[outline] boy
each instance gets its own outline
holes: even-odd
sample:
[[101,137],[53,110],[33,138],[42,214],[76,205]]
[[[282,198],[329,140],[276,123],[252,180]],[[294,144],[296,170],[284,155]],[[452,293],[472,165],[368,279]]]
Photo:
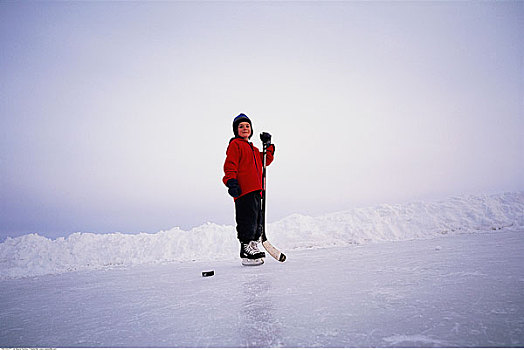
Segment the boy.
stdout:
[[[248,140],[253,136],[252,122],[245,114],[240,114],[233,120],[233,130],[235,137],[230,140],[226,153],[223,182],[228,188],[228,193],[235,199],[235,210],[237,237],[240,242],[240,256],[244,265],[257,265],[262,264],[266,253],[259,251],[258,244],[261,234],[261,192],[263,188],[262,180],[263,160],[263,154]],[[271,135],[265,133],[265,140],[269,145],[267,149],[266,166],[273,162],[275,147],[271,143]]]

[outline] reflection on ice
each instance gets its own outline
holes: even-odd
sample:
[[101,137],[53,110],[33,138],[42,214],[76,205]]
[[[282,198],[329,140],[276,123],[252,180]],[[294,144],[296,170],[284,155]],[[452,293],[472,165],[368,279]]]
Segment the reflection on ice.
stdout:
[[[248,347],[275,347],[282,346],[280,323],[276,320],[274,315],[275,307],[271,295],[271,280],[264,274],[249,273],[245,275],[245,279],[242,283],[242,305],[239,311],[240,325],[239,331],[242,341],[242,345]],[[254,269],[259,269],[263,267],[251,267]]]

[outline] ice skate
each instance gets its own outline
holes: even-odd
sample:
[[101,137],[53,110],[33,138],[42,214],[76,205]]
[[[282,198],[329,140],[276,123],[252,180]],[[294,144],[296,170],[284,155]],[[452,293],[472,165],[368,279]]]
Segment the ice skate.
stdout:
[[242,265],[245,266],[255,266],[262,265],[264,262],[263,258],[254,259],[242,258]]
[[256,241],[251,241],[248,243],[241,243],[240,256],[241,258],[254,259],[264,258],[266,254],[258,249],[258,245]]
[[260,251],[258,245],[259,241],[250,241],[250,243],[249,244],[255,253],[256,254],[260,254],[262,258],[265,258],[265,252]]

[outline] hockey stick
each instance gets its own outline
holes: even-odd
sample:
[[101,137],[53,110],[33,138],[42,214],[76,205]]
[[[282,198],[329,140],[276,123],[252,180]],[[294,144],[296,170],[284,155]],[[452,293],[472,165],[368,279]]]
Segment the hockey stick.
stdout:
[[267,239],[265,227],[265,218],[266,196],[266,171],[267,155],[267,151],[268,143],[264,141],[261,133],[261,139],[263,143],[263,169],[262,180],[263,188],[262,192],[261,215],[261,238],[262,244],[265,249],[272,257],[281,262],[284,262],[286,259],[286,255],[284,254],[270,243]]

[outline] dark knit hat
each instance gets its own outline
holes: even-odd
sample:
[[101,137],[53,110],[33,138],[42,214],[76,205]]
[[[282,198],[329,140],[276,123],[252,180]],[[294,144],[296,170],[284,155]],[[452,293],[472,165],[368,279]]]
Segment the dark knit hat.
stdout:
[[251,130],[251,135],[248,137],[251,138],[253,134],[253,129],[251,120],[244,114],[242,113],[235,117],[235,118],[233,122],[233,130],[235,137],[238,137],[238,127],[241,122],[247,122],[250,124]]

